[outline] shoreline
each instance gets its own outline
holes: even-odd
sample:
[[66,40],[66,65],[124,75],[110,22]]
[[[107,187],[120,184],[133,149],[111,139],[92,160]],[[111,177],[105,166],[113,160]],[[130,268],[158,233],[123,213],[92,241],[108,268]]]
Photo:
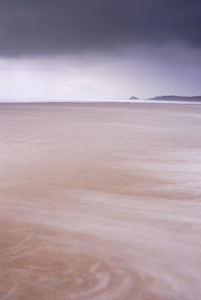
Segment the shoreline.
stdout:
[[42,104],[46,105],[50,104],[59,105],[64,104],[83,103],[83,104],[86,103],[94,104],[98,103],[102,104],[103,103],[110,103],[135,104],[158,104],[156,103],[163,104],[201,104],[201,100],[194,101],[174,100],[152,100],[144,99],[146,100],[141,99],[137,100],[111,100],[113,99],[105,100],[90,100],[84,99],[85,100],[78,99],[80,100],[71,100],[55,101],[57,100],[51,101],[11,101],[0,101],[0,105],[5,104],[33,104]]

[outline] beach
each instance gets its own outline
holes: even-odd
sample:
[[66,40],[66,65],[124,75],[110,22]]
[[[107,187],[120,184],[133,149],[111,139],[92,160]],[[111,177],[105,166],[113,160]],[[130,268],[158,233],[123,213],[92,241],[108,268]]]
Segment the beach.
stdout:
[[149,103],[82,103],[20,103],[0,104],[0,236],[0,259],[1,263],[0,278],[0,300],[33,300],[149,300],[201,300],[200,274],[201,268],[201,141],[201,104]]

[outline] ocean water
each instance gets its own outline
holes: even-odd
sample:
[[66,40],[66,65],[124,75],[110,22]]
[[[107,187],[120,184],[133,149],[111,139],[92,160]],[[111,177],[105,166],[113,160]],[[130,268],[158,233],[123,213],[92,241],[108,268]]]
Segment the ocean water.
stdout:
[[0,279],[0,299],[35,300],[71,299],[80,300],[142,300],[146,299],[163,300],[199,300],[201,296],[200,278],[201,262],[201,166],[201,128],[201,108],[200,104],[140,103],[98,103],[0,104],[0,165],[0,234],[0,258],[1,262]]

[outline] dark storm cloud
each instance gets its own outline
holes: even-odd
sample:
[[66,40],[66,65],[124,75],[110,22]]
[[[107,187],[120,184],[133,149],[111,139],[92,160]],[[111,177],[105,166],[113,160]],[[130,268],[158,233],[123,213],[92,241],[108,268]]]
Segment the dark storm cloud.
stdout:
[[37,55],[50,55],[66,53],[83,52],[90,50],[101,50],[129,44],[133,45],[147,43],[145,44],[154,45],[173,42],[180,42],[196,47],[201,47],[201,36],[200,32],[201,24],[201,0],[93,0],[0,0],[0,56]]

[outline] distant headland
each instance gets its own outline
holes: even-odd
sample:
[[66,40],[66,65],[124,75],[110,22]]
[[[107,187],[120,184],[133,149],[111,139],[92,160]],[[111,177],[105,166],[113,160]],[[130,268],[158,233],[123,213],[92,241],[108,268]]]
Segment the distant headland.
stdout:
[[[186,96],[170,95],[166,95],[162,96],[158,96],[151,98],[150,98],[144,100],[165,101],[176,101],[193,102],[201,102],[201,96]],[[130,100],[140,100],[140,99],[134,96],[133,96],[128,99]]]
[[150,100],[155,100],[170,101],[196,101],[194,102],[199,101],[201,101],[201,96],[182,96],[170,95],[167,95],[163,96],[159,96],[152,98],[147,99]]

